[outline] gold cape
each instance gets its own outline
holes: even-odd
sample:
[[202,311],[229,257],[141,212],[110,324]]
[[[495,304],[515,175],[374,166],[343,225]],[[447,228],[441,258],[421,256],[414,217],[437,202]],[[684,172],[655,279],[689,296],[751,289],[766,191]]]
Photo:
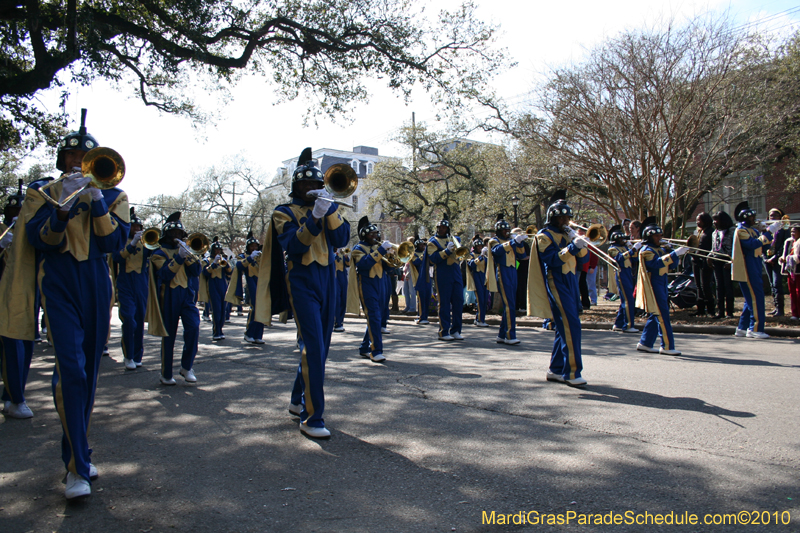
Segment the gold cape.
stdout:
[[533,240],[529,262],[527,289],[527,315],[542,318],[548,318],[552,319],[553,315],[547,293],[543,271],[539,257],[539,245],[538,234],[532,238]]

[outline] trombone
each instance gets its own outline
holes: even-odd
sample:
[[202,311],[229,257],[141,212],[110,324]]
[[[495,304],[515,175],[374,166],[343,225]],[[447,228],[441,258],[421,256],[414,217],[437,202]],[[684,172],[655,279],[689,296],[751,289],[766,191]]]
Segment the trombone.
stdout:
[[589,249],[608,264],[612,268],[618,272],[620,269],[615,260],[599,248],[607,239],[608,235],[607,229],[601,224],[597,223],[592,225],[587,228],[579,225],[570,220],[568,225],[564,227],[565,232],[572,227],[584,230],[586,234],[585,238]]
[[661,238],[662,242],[665,242],[671,246],[677,244],[688,249],[687,254],[695,256],[723,262],[732,263],[732,259],[729,255],[703,249],[697,247],[699,243],[699,238],[695,233],[686,239],[681,239]]
[[97,147],[86,153],[81,164],[81,172],[84,177],[91,177],[91,182],[69,195],[62,203],[43,192],[69,176],[65,172],[61,177],[39,188],[44,199],[59,209],[63,208],[72,199],[82,193],[87,187],[94,187],[100,189],[111,189],[121,182],[125,174],[125,164],[120,154],[111,148]]
[[191,254],[201,256],[210,248],[210,240],[204,233],[197,232],[188,236],[185,241],[178,239],[176,241],[179,246]]
[[[535,225],[528,225],[525,230],[524,236],[526,234],[526,241],[532,240],[535,235],[537,234],[538,230]],[[512,231],[511,235],[523,235],[522,231],[514,232]]]
[[328,198],[322,197],[323,200],[342,205],[354,209],[353,204],[340,200],[353,195],[356,190],[358,185],[358,178],[355,170],[347,164],[341,163],[330,166],[323,176],[324,185],[325,190],[332,194],[334,198]]
[[793,223],[797,223],[800,224],[800,220],[796,220],[792,219],[789,218],[789,215],[785,215],[781,218],[780,222],[781,222],[783,226],[783,229],[787,230],[790,229],[790,228]]

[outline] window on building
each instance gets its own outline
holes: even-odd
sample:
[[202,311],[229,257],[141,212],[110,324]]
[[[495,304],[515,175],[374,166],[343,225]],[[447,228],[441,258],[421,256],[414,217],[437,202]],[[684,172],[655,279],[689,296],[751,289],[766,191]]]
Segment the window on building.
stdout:
[[354,160],[351,161],[351,166],[356,173],[359,173],[360,169],[360,163],[359,161],[354,159]]
[[374,171],[374,163],[372,162],[367,162],[366,165],[366,174],[369,175]]

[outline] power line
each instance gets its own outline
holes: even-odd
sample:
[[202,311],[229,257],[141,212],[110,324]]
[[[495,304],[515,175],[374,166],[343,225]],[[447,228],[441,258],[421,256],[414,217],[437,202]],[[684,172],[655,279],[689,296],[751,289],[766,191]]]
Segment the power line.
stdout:
[[202,213],[209,215],[219,215],[227,217],[232,216],[251,218],[259,216],[258,215],[248,214],[231,213],[187,208],[181,208],[175,205],[148,204],[140,203],[129,203],[129,205],[139,207],[149,207],[163,210],[166,209],[178,209],[182,212]]

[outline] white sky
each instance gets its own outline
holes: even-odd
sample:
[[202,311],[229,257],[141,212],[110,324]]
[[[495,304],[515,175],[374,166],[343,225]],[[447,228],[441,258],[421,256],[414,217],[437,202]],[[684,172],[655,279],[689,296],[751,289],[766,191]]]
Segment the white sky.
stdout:
[[[233,101],[227,104],[216,125],[194,130],[187,119],[162,115],[121,91],[98,85],[74,91],[67,104],[72,120],[71,129],[78,129],[81,107],[88,108],[87,128],[102,145],[117,149],[126,161],[127,174],[120,186],[135,204],[157,194],[176,194],[186,189],[193,174],[221,162],[225,157],[240,154],[271,177],[284,159],[298,156],[304,147],[350,149],[358,145],[376,146],[382,155],[405,155],[401,146],[390,142],[390,136],[416,113],[417,122],[433,123],[435,114],[426,93],[417,92],[411,105],[406,106],[402,100],[380,85],[370,85],[374,90],[370,104],[359,106],[351,116],[354,122],[334,124],[322,116],[319,127],[302,127],[304,102],[296,102],[274,106],[270,86],[261,78],[246,78],[234,90]],[[517,105],[522,104],[536,77],[549,67],[580,60],[585,49],[624,29],[640,27],[671,16],[679,20],[711,10],[729,9],[736,22],[742,24],[780,14],[765,27],[787,31],[800,26],[800,9],[787,15],[782,13],[793,8],[800,8],[800,1],[777,0],[650,2],[638,0],[578,0],[554,2],[507,0],[476,0],[484,17],[500,24],[500,44],[519,65],[498,78],[495,85],[500,95]],[[42,101],[50,101],[49,95],[42,95]]]

